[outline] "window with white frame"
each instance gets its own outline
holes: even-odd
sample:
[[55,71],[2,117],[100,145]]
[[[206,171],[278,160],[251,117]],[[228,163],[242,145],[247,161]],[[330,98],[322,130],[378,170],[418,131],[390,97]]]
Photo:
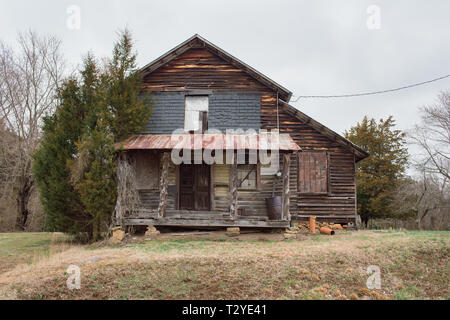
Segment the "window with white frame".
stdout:
[[185,96],[185,113],[184,130],[187,132],[198,132],[203,133],[207,128],[207,118],[209,103],[209,97],[200,95],[194,95],[190,96]]

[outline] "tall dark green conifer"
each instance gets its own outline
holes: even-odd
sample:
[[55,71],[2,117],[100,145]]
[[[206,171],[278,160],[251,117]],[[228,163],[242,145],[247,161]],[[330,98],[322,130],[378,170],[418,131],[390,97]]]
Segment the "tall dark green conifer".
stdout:
[[136,54],[133,50],[132,38],[129,31],[126,28],[121,34],[120,39],[114,46],[112,59],[108,64],[108,71],[104,79],[106,90],[106,97],[112,118],[110,122],[111,129],[115,142],[121,141],[131,134],[141,131],[148,122],[151,112],[151,97],[140,93],[140,89],[142,84],[142,79],[136,67]]
[[40,190],[40,196],[46,217],[45,228],[49,231],[59,231],[75,233],[83,229],[83,209],[78,194],[70,183],[70,170],[67,165],[69,161],[75,157],[78,151],[75,143],[83,131],[83,122],[75,119],[84,119],[86,113],[81,102],[79,86],[76,80],[71,79],[65,82],[58,93],[59,105],[55,113],[44,118],[43,135],[40,146],[34,156],[33,171],[37,185]]
[[135,65],[136,56],[132,48],[131,34],[125,29],[114,47],[112,58],[105,68],[105,72],[100,72],[94,57],[90,54],[85,58],[79,81],[71,80],[65,82],[59,94],[60,103],[55,113],[45,119],[43,129],[44,133],[41,145],[35,156],[34,170],[47,219],[48,230],[53,230],[80,233],[85,231],[91,240],[97,240],[100,236],[103,227],[110,221],[116,199],[116,182],[115,175],[116,167],[114,143],[122,140],[131,134],[140,132],[148,121],[151,113],[151,99],[140,96],[141,80]]

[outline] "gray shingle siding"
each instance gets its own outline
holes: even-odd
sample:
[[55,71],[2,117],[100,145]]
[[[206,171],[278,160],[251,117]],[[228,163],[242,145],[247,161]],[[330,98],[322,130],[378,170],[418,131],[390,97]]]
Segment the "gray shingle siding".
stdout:
[[[239,128],[244,130],[251,129],[260,129],[261,123],[260,111],[261,107],[261,95],[258,93],[214,93],[209,95],[208,127],[211,129],[217,129],[222,131]],[[164,93],[154,93],[154,105],[152,115],[148,126],[144,133],[157,134],[170,134],[176,129],[184,128],[184,114],[185,92],[166,92]]]
[[221,130],[222,131],[232,128],[249,129],[259,129],[261,125],[260,111],[261,105],[261,95],[257,93],[215,93],[210,96],[209,108],[208,127]]
[[157,134],[171,134],[176,129],[184,127],[184,112],[185,96],[184,92],[170,92],[165,93],[153,93],[153,99],[154,103],[151,117],[148,125],[144,133]]

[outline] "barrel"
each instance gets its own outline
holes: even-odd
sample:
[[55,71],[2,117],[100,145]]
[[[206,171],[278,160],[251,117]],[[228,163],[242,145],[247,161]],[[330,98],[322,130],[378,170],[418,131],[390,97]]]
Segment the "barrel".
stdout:
[[266,200],[266,206],[268,214],[269,220],[281,220],[282,214],[282,204],[281,197],[279,196],[275,196],[273,197],[264,199]]

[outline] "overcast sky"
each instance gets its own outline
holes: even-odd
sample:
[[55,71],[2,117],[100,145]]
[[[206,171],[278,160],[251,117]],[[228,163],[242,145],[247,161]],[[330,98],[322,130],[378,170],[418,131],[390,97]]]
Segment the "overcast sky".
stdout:
[[[12,44],[16,38],[17,32],[32,29],[42,33],[50,33],[62,38],[64,53],[71,64],[77,65],[84,54],[90,50],[98,56],[105,56],[110,54],[117,30],[128,25],[135,37],[139,65],[143,66],[196,33],[202,36],[292,91],[294,95],[327,95],[355,93],[388,89],[436,78],[450,73],[450,0],[414,1],[409,0],[365,1],[361,0],[329,1],[213,1],[144,1],[122,0],[86,1],[42,0],[38,1],[0,0],[0,38]],[[340,134],[365,116],[377,118],[393,115],[400,129],[409,129],[419,118],[418,107],[435,102],[437,93],[450,88],[450,78],[438,82],[398,92],[365,97],[334,99],[303,99],[291,104]],[[66,10],[72,5],[80,7],[80,29],[69,29],[67,23],[71,16]],[[372,4],[380,9],[380,22],[378,26],[375,11],[366,12]],[[68,22],[73,27],[73,19]]]

